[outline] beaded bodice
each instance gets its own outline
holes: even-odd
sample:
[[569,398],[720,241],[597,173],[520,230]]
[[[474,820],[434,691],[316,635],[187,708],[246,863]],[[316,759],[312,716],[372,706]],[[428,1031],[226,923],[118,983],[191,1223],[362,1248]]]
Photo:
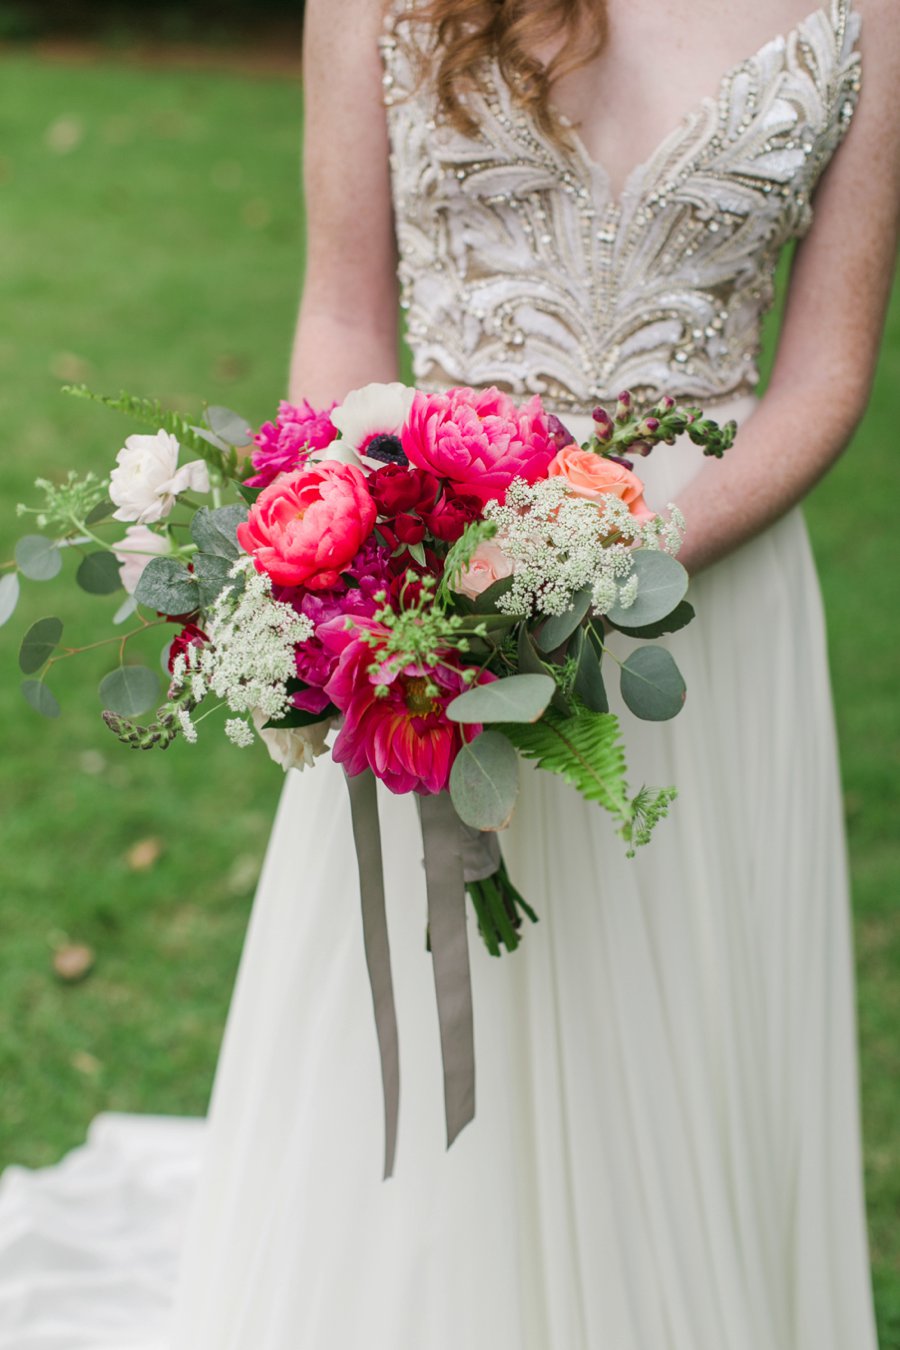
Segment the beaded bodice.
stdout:
[[571,147],[558,147],[519,109],[495,66],[487,67],[469,103],[481,126],[477,135],[467,137],[437,118],[435,97],[426,79],[417,88],[413,42],[422,40],[418,26],[389,13],[381,42],[401,285],[417,385],[437,389],[451,384],[496,385],[518,396],[538,392],[557,410],[584,413],[625,386],[649,398],[666,393],[711,401],[751,391],[756,384],[761,320],[772,301],[774,268],[783,244],[809,229],[814,187],[850,122],[859,92],[858,17],[848,0],[825,0],[827,4],[724,74],[717,97],[705,98],[630,176],[617,202],[606,173],[574,134]]

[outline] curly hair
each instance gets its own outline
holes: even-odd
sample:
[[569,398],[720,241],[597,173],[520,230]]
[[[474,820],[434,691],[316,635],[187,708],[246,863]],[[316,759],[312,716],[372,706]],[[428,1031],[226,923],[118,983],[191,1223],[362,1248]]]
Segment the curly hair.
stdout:
[[[460,95],[478,86],[478,69],[485,59],[496,60],[501,74],[519,105],[529,112],[543,133],[560,143],[566,139],[563,126],[551,103],[551,87],[562,75],[590,62],[603,47],[607,31],[606,0],[419,0],[404,11],[403,18],[425,25],[432,29],[422,55],[433,72],[439,107],[450,123],[465,134],[474,135],[479,124]],[[562,36],[562,42],[549,62],[544,63],[533,54],[537,46]]]

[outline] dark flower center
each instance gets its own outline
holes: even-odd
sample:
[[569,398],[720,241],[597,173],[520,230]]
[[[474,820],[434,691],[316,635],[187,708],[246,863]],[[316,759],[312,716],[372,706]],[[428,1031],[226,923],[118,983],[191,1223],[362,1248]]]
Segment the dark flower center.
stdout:
[[406,705],[409,711],[415,714],[426,715],[438,712],[440,706],[430,693],[431,682],[426,677],[406,676],[401,678],[404,691]]
[[381,462],[406,466],[409,461],[404,451],[399,437],[395,435],[382,433],[374,436],[365,448],[364,452],[366,456]]

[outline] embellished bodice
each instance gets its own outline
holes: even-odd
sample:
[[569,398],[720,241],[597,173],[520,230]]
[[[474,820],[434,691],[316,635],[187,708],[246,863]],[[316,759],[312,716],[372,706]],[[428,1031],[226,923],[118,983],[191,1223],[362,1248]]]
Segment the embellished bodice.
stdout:
[[827,0],[822,8],[725,73],[716,97],[705,98],[630,176],[617,202],[606,173],[574,134],[569,147],[555,145],[519,107],[493,63],[487,67],[469,104],[481,125],[471,138],[440,121],[428,79],[417,84],[413,42],[423,40],[415,24],[389,13],[381,42],[401,285],[416,382],[426,388],[497,385],[518,396],[538,392],[557,410],[584,413],[626,387],[651,398],[663,393],[712,401],[750,392],[756,385],[761,322],[772,301],[774,268],[784,243],[803,235],[812,221],[812,191],[852,118],[860,85],[857,16],[848,0]]

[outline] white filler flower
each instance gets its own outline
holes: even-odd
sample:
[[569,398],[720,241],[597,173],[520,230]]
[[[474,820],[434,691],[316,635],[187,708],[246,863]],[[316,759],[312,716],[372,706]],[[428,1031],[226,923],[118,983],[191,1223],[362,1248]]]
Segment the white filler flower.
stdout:
[[[376,468],[387,462],[397,462],[399,449],[399,435],[408,417],[415,394],[415,389],[396,383],[373,383],[349,393],[342,404],[331,412],[331,420],[341,434],[341,439],[328,445],[322,457],[339,459],[348,463],[362,462]],[[370,448],[376,451],[374,455],[367,454]]]
[[112,471],[109,487],[110,498],[118,508],[114,513],[114,519],[147,524],[157,521],[170,512],[178,494],[189,489],[204,493],[210,490],[207,466],[200,458],[178,468],[180,446],[176,437],[161,429],[154,435],[130,435],[117,456],[117,468]]

